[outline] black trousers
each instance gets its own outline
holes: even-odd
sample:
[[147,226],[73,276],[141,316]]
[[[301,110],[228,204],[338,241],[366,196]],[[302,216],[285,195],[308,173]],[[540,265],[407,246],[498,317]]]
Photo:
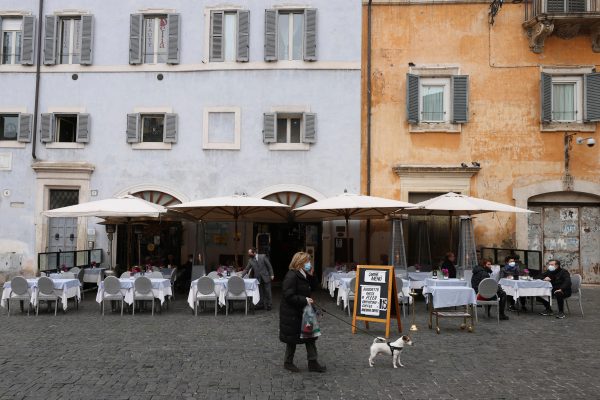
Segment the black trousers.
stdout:
[[[554,295],[553,296],[556,300],[558,307],[558,311],[561,313],[565,312],[564,311],[564,301],[565,297],[564,293],[560,292],[556,292],[552,294]],[[537,297],[538,300],[541,301],[547,310],[551,309],[550,302],[544,298],[542,297]]]
[[[527,298],[525,297],[520,297],[519,300],[520,303],[522,308],[523,308],[526,306],[526,302]],[[513,297],[511,296],[507,296],[508,298],[509,304],[514,307],[515,303],[515,301]]]
[[[316,340],[310,340],[305,343],[307,352],[307,357],[308,361],[316,361],[318,357],[316,345]],[[286,348],[284,362],[287,364],[292,364],[293,362],[296,349],[296,344],[287,343]]]
[[259,308],[264,306],[266,308],[272,308],[272,300],[271,281],[267,282],[261,281],[259,284],[260,301],[257,305]]

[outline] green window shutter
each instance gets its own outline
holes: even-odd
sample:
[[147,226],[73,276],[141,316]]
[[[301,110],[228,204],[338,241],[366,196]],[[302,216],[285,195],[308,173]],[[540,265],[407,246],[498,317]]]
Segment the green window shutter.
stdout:
[[77,120],[76,143],[89,143],[90,131],[90,115],[86,113],[80,113]]
[[584,118],[585,122],[600,122],[600,73],[584,74]]
[[168,33],[167,64],[179,64],[180,60],[180,40],[181,18],[180,14],[168,14]]
[[406,97],[407,119],[409,123],[413,124],[417,124],[419,121],[419,76],[412,74],[407,74],[407,93]]
[[40,142],[44,143],[54,142],[54,115],[51,113],[41,113],[40,132]]
[[265,12],[265,24],[264,53],[264,57],[265,61],[277,61],[278,57],[277,50],[278,50],[277,23],[277,10],[267,9]]
[[302,143],[316,143],[316,124],[317,122],[315,113],[303,113],[303,127],[301,139]]
[[127,143],[136,143],[140,142],[140,129],[139,125],[140,119],[140,114],[127,114],[127,128],[126,132],[127,138]]
[[33,119],[31,114],[19,114],[18,138],[17,137],[18,142],[31,142],[32,130],[32,121]]
[[304,61],[317,61],[317,9],[305,9],[304,14]]
[[263,117],[263,143],[267,144],[268,143],[276,143],[276,124],[277,118],[276,113],[265,113]]
[[223,11],[212,11],[211,14],[210,41],[210,61],[216,62],[220,62],[224,61],[224,50],[223,35],[224,13]]
[[451,76],[452,90],[452,123],[468,123],[468,102],[469,98],[468,94],[469,90],[468,81],[468,76],[464,75]]
[[552,121],[552,79],[551,75],[545,73],[541,73],[540,86],[541,117],[542,122],[546,122],[547,123]]
[[80,48],[81,48],[80,64],[85,65],[92,65],[93,43],[93,31],[94,21],[92,15],[83,15],[81,18],[81,44]]
[[44,52],[43,61],[44,65],[55,65],[56,63],[57,32],[58,24],[58,18],[53,15],[46,15],[45,18],[44,46]]
[[34,54],[35,32],[36,26],[35,21],[35,17],[31,16],[24,16],[22,23],[21,48],[21,65],[34,65]]
[[238,30],[237,33],[237,53],[236,60],[239,62],[249,62],[249,30],[250,20],[249,11],[245,10],[238,10],[237,13]]
[[164,140],[163,138],[164,143],[176,143],[178,134],[177,130],[178,126],[178,121],[177,114],[172,113],[168,113],[165,115],[164,134]]
[[129,63],[133,65],[142,63],[142,50],[143,28],[143,14],[130,14],[130,25],[129,48]]

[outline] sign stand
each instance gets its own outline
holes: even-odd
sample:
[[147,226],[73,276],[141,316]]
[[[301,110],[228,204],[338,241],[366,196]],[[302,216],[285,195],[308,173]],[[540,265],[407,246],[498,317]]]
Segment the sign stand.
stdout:
[[367,329],[369,328],[368,322],[380,322],[386,324],[386,338],[390,337],[391,317],[392,309],[395,314],[398,326],[399,333],[403,332],[398,301],[395,275],[393,266],[382,266],[358,265],[356,272],[356,284],[354,290],[355,295],[352,325],[352,334],[356,333],[356,327],[357,321],[364,321]]

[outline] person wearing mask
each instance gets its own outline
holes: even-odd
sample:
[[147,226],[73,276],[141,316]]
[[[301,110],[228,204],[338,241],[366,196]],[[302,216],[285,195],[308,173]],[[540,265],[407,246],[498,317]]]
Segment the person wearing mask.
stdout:
[[448,277],[451,278],[456,278],[457,273],[455,263],[456,258],[453,252],[450,252],[446,253],[445,258],[441,266],[441,270],[446,269],[448,270]]
[[[471,287],[475,290],[476,294],[478,292],[479,284],[485,279],[491,277],[492,270],[491,268],[492,264],[491,260],[487,259],[482,259],[481,265],[477,265],[473,268],[473,272],[471,280]],[[505,315],[506,297],[508,297],[499,284],[496,296],[497,296],[499,300],[499,320],[507,320],[510,318]],[[477,299],[480,300],[493,300],[491,299],[483,298],[481,295],[477,294]],[[489,308],[488,311],[489,314]]]
[[[558,305],[558,312],[555,317],[561,319],[565,318],[564,309],[564,299],[571,296],[571,280],[569,272],[566,270],[561,268],[559,260],[553,259],[548,262],[546,271],[542,275],[542,280],[549,281],[552,285],[552,296],[555,298]],[[538,297],[538,300],[542,302],[545,307],[545,311],[540,314],[548,317],[554,315],[554,314],[549,301],[542,297]]]
[[311,290],[318,289],[318,282],[315,276],[310,255],[304,252],[298,252],[293,257],[282,284],[282,298],[280,306],[280,328],[279,337],[281,342],[286,343],[286,348],[284,360],[284,368],[292,372],[299,372],[298,368],[294,363],[294,356],[297,344],[305,344],[307,352],[308,366],[310,372],[326,372],[326,367],[318,363],[318,355],[316,345],[317,338],[305,339],[300,339],[303,310],[307,305],[315,303],[311,297]]
[[253,247],[248,250],[248,255],[249,259],[246,267],[243,272],[243,276],[246,276],[252,270],[254,278],[258,279],[259,283],[260,299],[259,304],[256,305],[255,309],[260,309],[264,308],[269,312],[272,308],[271,283],[274,278],[274,275],[272,266],[265,254],[261,255],[257,254],[256,248]]
[[[520,271],[519,265],[516,262],[515,256],[512,255],[505,258],[505,265],[501,268],[500,273],[500,279],[504,278],[517,280],[519,279]],[[511,296],[507,296],[509,304],[508,311],[517,311],[514,298]],[[519,301],[521,305],[521,311],[525,312],[527,311],[526,304],[526,297],[520,297]]]

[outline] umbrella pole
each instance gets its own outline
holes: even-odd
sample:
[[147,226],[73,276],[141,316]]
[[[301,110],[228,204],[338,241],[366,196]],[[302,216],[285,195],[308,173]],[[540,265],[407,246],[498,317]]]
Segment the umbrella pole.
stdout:
[[234,223],[234,240],[235,244],[234,249],[235,256],[234,257],[235,263],[235,267],[238,268],[239,267],[238,260],[239,243],[238,234],[238,220],[236,216]]
[[128,269],[131,265],[131,225],[130,221],[128,221],[127,228],[127,267]]
[[449,219],[449,247],[448,251],[453,251],[453,217],[451,212]]
[[351,260],[350,255],[351,257],[350,250],[350,242],[349,223],[349,219],[346,215],[346,237],[347,241],[346,245],[347,249],[347,263],[350,264]]

